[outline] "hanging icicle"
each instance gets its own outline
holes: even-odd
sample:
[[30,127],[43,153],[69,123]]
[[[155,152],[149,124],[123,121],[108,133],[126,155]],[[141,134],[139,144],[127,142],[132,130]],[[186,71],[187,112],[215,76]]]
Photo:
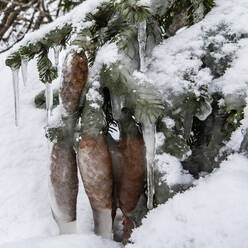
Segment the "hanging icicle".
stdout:
[[47,125],[51,124],[50,123],[51,111],[52,111],[53,103],[53,91],[52,84],[50,83],[46,83],[46,107],[47,121]]
[[143,72],[145,71],[145,57],[146,41],[146,20],[144,20],[144,21],[140,23],[138,30],[138,37],[139,49],[140,65],[140,71]]
[[119,120],[121,115],[121,111],[124,106],[125,96],[117,96],[113,94],[111,95],[111,99],[112,113],[115,120]]
[[13,87],[14,95],[14,99],[15,115],[15,125],[18,126],[19,124],[20,110],[19,93],[19,68],[11,68],[12,72]]
[[28,77],[27,79],[28,71],[28,59],[24,58],[23,57],[21,61],[21,65],[22,77],[24,86],[26,87],[27,83],[27,81]]
[[147,172],[147,207],[150,211],[153,207],[153,197],[155,192],[154,187],[154,169],[155,149],[155,134],[156,130],[155,123],[150,123],[149,121],[145,123],[143,123],[143,136],[146,148],[146,152]]
[[54,52],[54,59],[55,65],[58,69],[59,63],[59,57],[60,47],[58,46],[56,46],[53,48]]

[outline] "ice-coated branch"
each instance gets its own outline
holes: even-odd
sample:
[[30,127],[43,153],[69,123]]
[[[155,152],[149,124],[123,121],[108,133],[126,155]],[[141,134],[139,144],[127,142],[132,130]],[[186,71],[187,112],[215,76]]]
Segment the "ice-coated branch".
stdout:
[[17,126],[19,125],[20,109],[19,91],[19,68],[11,68],[12,72],[13,89],[14,93],[14,99],[15,115],[15,125]]
[[143,123],[143,136],[145,144],[146,150],[147,173],[147,207],[150,211],[153,207],[153,197],[155,192],[154,187],[154,169],[155,149],[155,134],[156,130],[155,126],[155,122],[152,123],[148,121],[149,122]]

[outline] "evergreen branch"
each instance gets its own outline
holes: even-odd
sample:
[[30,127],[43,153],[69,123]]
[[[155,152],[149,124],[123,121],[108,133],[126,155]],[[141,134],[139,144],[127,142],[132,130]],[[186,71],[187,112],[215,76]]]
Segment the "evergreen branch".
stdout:
[[138,121],[142,123],[149,122],[151,123],[156,121],[162,113],[164,109],[164,104],[163,106],[162,100],[159,96],[154,90],[143,87],[139,87],[134,93],[135,97],[135,107],[134,112],[135,110],[135,116]]
[[19,52],[16,52],[14,53],[9,56],[8,57],[5,62],[5,64],[9,67],[13,69],[17,69],[20,68],[21,64],[21,57]]
[[52,63],[48,57],[48,53],[47,51],[43,51],[38,57],[37,67],[39,72],[39,77],[41,81],[41,82],[46,83],[52,83],[52,81],[56,79],[58,76],[57,68],[52,65]]

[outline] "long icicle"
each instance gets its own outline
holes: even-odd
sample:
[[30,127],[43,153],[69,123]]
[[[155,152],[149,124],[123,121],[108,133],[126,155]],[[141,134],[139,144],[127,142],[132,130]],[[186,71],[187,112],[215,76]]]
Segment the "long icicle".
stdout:
[[18,69],[14,68],[12,68],[12,80],[13,84],[14,98],[15,115],[15,125],[17,126],[19,125],[20,111],[20,106],[19,89],[19,67]]
[[21,60],[21,65],[22,77],[24,86],[26,87],[27,83],[27,81],[28,77],[27,79],[28,71],[28,60],[24,58],[24,59]]
[[145,57],[146,41],[146,20],[144,20],[144,21],[140,23],[138,30],[138,37],[139,49],[140,65],[140,71],[143,72],[145,71]]
[[146,152],[147,170],[147,207],[150,211],[153,207],[153,197],[155,192],[154,185],[154,169],[155,149],[155,131],[156,133],[155,123],[150,123],[149,121],[145,123],[143,123],[143,136],[146,148]]
[[52,111],[53,103],[53,91],[52,84],[50,83],[46,83],[46,90],[45,94],[46,98],[46,107],[47,121],[47,125],[51,124],[50,123],[51,111]]
[[54,59],[55,65],[58,69],[59,63],[59,57],[60,47],[58,46],[56,46],[53,48],[54,52]]

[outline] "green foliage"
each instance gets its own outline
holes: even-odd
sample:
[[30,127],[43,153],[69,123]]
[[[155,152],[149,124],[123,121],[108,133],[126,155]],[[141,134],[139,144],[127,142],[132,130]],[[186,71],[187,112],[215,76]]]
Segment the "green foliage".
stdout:
[[158,94],[153,90],[149,88],[141,87],[140,87],[134,92],[134,99],[136,99],[135,106],[135,116],[138,121],[142,123],[151,122],[149,123],[154,123],[162,113],[164,109],[164,104],[163,106],[162,101]]
[[46,36],[42,39],[42,43],[49,47],[57,46],[61,46],[65,47],[72,31],[72,27],[71,24],[66,24],[61,28],[56,28],[56,29],[51,31],[45,35]]
[[67,13],[68,12],[81,3],[85,1],[83,0],[62,0],[59,5],[58,7],[61,9],[62,9],[63,13]]
[[[45,90],[42,90],[37,96],[36,94],[34,101],[36,108],[45,109],[46,109],[46,103]],[[59,105],[59,93],[58,91],[54,91],[53,96],[53,108],[54,108]]]
[[137,24],[145,20],[150,17],[151,17],[151,13],[149,11],[148,7],[143,5],[140,5],[138,0],[130,1],[132,0],[122,0],[117,3],[115,3],[115,6],[120,14],[122,15],[123,19],[132,24]]
[[203,0],[204,10],[204,15],[206,15],[214,6],[215,8],[216,3],[215,5],[215,0]]
[[159,16],[155,16],[165,34],[168,29],[171,24],[172,24],[174,16],[177,14],[182,13],[184,10],[187,14],[187,25],[190,26],[194,24],[195,22],[196,13],[201,4],[203,5],[203,13],[202,19],[215,5],[215,0],[204,0],[200,1],[190,0],[175,0],[171,5],[164,14],[165,15]]
[[109,67],[104,66],[102,70],[101,77],[101,82],[103,86],[103,87],[107,87],[111,93],[117,96],[126,95],[128,94],[128,84],[127,86],[128,81],[127,77],[129,74],[130,73],[124,69],[126,68],[121,68],[119,64],[119,63],[115,64],[114,64]]
[[60,142],[64,140],[64,136],[63,127],[51,127],[46,130],[46,138],[50,140],[52,142]]
[[52,83],[52,81],[58,77],[58,75],[57,68],[52,65],[52,63],[48,57],[48,56],[47,52],[42,52],[38,57],[37,66],[39,73],[39,77],[41,81],[41,82],[46,83]]
[[7,66],[13,69],[17,69],[20,68],[21,64],[21,57],[19,52],[14,52],[16,53],[11,54],[6,60],[5,62]]

